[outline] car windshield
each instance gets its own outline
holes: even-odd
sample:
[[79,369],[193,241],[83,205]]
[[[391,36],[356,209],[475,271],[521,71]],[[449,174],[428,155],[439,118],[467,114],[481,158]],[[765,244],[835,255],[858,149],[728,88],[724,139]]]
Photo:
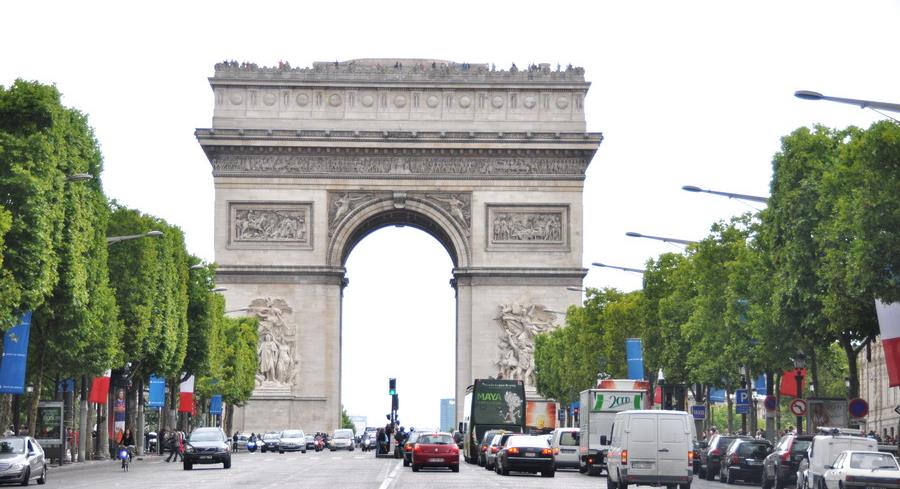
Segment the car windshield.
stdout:
[[300,431],[284,431],[282,435],[283,438],[305,438],[303,433]]
[[17,438],[7,438],[3,439],[0,439],[0,454],[8,454],[12,453],[16,454],[20,454],[25,452],[25,440]]
[[736,437],[726,437],[722,436],[724,437],[720,437],[717,443],[717,447],[720,448],[726,448],[730,443],[736,439]]
[[897,470],[898,466],[894,458],[891,454],[865,453],[855,453],[851,455],[850,462],[850,468],[857,469],[890,469]]
[[194,431],[190,436],[189,441],[194,442],[223,441],[223,436],[219,432],[215,431]]
[[264,441],[265,440],[269,440],[278,439],[279,437],[280,436],[276,433],[268,433],[263,436]]
[[794,440],[791,450],[793,452],[802,452],[807,450],[811,444],[811,440]]
[[421,435],[416,443],[423,444],[448,445],[454,444],[452,437],[449,435]]
[[559,443],[560,446],[573,446],[578,445],[578,441],[575,436],[575,432],[566,431],[560,434]]
[[338,439],[348,439],[351,437],[351,433],[347,432],[336,432],[333,437],[333,438]]

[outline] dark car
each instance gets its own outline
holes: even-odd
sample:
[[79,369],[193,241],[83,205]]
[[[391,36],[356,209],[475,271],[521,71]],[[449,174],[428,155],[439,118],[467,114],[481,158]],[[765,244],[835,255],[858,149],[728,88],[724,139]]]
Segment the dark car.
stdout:
[[806,455],[806,451],[812,442],[813,435],[802,435],[790,434],[782,437],[776,444],[773,452],[766,457],[763,467],[763,477],[762,486],[766,489],[783,489],[786,485],[796,484],[797,474],[800,463]]
[[542,477],[555,477],[555,470],[552,450],[546,436],[517,435],[510,436],[498,453],[495,463],[495,471],[501,475],[508,475],[512,471],[535,473],[540,472]]
[[477,462],[480,467],[485,467],[486,461],[486,453],[489,449],[492,439],[499,434],[510,433],[505,430],[489,430],[485,432],[485,433],[478,448],[478,457]]
[[737,480],[759,482],[762,475],[763,461],[772,450],[772,445],[769,441],[762,439],[736,439],[729,446],[721,461],[720,480],[729,484],[733,484]]
[[406,467],[412,464],[412,458],[413,450],[417,440],[422,432],[411,432],[407,438],[403,446],[403,466]]
[[183,464],[184,470],[191,470],[194,464],[211,464],[222,463],[225,469],[231,468],[231,445],[225,434],[220,428],[210,427],[196,428],[190,435],[185,446],[185,450],[183,456]]
[[706,444],[707,443],[695,440],[693,442],[693,448],[691,457],[692,467],[692,471],[695,475],[699,473],[700,465],[700,452],[706,448]]
[[[700,462],[699,473],[700,477],[712,481],[719,472],[721,467],[720,464],[724,453],[732,441],[742,437],[736,436],[724,436],[720,434],[715,434],[709,441],[707,448],[700,451]],[[742,438],[749,439],[747,436]]]
[[257,443],[260,448],[262,453],[269,451],[278,451],[278,446],[280,438],[280,434],[276,432],[265,433],[265,434],[261,436]]
[[424,433],[419,436],[413,450],[411,463],[413,472],[417,472],[423,467],[445,467],[449,468],[454,472],[459,472],[459,449],[451,434],[442,432],[437,433]]

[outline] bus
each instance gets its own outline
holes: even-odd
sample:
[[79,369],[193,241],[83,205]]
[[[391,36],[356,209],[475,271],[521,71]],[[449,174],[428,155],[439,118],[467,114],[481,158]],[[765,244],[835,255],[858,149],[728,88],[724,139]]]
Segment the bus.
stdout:
[[464,405],[463,421],[459,424],[459,431],[464,434],[464,460],[469,463],[477,463],[478,457],[478,446],[486,431],[493,429],[504,429],[512,432],[523,433],[525,428],[525,390],[523,381],[519,380],[487,379],[475,379],[475,383],[467,388]]

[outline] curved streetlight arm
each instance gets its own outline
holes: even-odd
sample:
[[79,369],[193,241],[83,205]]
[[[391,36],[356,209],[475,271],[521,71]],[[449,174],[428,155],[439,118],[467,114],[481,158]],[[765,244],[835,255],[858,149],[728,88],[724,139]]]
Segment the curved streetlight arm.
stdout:
[[107,245],[129,240],[140,239],[146,237],[154,237],[163,236],[162,232],[157,230],[153,230],[146,233],[134,235],[119,236],[107,237]]
[[642,269],[631,268],[605,264],[597,262],[593,262],[592,265],[598,267],[612,268],[630,272],[642,274],[646,271]]
[[823,100],[859,106],[861,108],[872,108],[895,112],[900,112],[900,104],[847,98],[826,96],[820,93],[812,91],[801,90],[794,93],[796,97],[806,100]]
[[711,190],[689,185],[684,185],[681,189],[691,192],[701,192],[724,196],[731,198],[762,203],[768,203],[768,198],[764,197],[742,194],[726,192]]
[[685,245],[696,244],[699,242],[688,240],[671,238],[655,236],[647,235],[635,232],[625,232],[626,236],[633,237],[652,239],[659,240],[659,241],[675,243]]

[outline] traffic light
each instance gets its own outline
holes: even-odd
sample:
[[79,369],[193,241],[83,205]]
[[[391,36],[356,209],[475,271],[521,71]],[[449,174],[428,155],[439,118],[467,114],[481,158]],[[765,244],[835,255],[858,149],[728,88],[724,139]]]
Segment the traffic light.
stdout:
[[397,394],[396,385],[396,378],[389,378],[389,395],[393,396]]
[[393,394],[392,397],[392,410],[396,411],[397,410],[399,409],[399,397],[397,394]]

